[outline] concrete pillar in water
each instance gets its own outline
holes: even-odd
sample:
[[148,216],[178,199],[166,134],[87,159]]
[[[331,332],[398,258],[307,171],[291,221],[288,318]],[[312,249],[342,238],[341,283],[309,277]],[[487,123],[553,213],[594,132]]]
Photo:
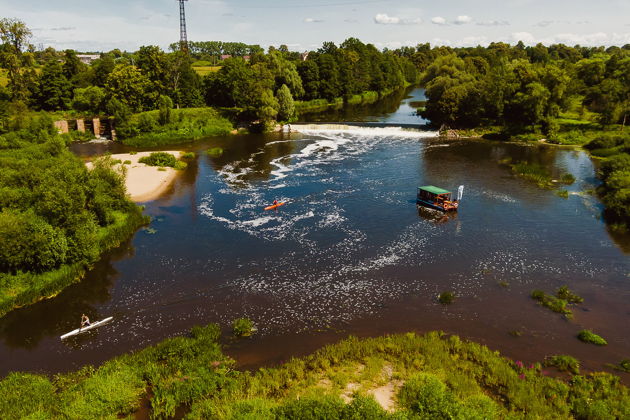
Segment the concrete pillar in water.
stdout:
[[93,130],[95,137],[100,137],[101,135],[101,131],[100,118],[94,118],[93,121]]
[[85,131],[85,124],[83,119],[77,119],[76,122],[77,127],[77,131],[84,133]]

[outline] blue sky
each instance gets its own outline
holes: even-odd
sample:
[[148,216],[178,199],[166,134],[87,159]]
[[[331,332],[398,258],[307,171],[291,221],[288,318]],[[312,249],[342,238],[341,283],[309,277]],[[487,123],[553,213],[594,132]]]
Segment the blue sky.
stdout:
[[[209,40],[240,41],[264,46],[286,44],[293,50],[302,51],[318,48],[324,41],[340,42],[349,37],[355,37],[381,48],[429,42],[438,45],[466,46],[485,45],[492,41],[515,42],[522,40],[527,44],[562,42],[571,45],[622,45],[630,43],[630,0],[443,0],[439,1],[377,0],[191,0],[186,3],[189,40]],[[165,47],[179,38],[178,4],[176,0],[54,0],[33,0],[19,1],[0,0],[0,17],[20,18],[32,28],[34,45],[52,46],[59,49],[74,48],[83,51],[101,51],[115,48],[134,50],[143,45],[158,45]]]

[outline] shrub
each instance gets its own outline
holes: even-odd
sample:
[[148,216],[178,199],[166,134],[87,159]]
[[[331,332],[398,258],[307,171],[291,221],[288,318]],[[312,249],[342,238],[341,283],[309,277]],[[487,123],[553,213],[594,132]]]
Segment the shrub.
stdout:
[[187,163],[182,161],[177,161],[174,166],[174,169],[179,170],[183,170],[187,168]]
[[247,337],[252,335],[254,331],[254,324],[250,319],[246,318],[238,318],[233,323],[233,334],[237,337]]
[[569,192],[568,191],[564,189],[559,189],[561,190],[556,191],[556,195],[562,198],[568,198],[569,194]]
[[594,344],[600,346],[604,346],[608,344],[606,340],[600,336],[588,330],[583,330],[579,332],[578,337],[581,341],[588,343]]
[[565,285],[559,288],[556,293],[556,296],[560,299],[566,300],[569,303],[581,303],[585,300],[583,298],[569,290],[567,286]]
[[580,363],[579,360],[567,355],[557,355],[549,357],[545,360],[545,366],[553,366],[557,368],[561,371],[569,372],[575,374],[579,374]]
[[539,304],[555,312],[563,314],[566,318],[572,318],[572,314],[571,310],[567,309],[566,306],[568,303],[566,300],[560,299],[554,296],[547,294],[540,290],[534,290],[531,295],[531,297],[539,302]]
[[128,165],[130,165],[132,163],[131,160],[125,160],[123,163],[123,164]]
[[560,182],[564,184],[569,185],[573,184],[575,182],[575,178],[572,174],[568,173],[566,173],[562,175],[560,179]]
[[195,154],[194,152],[186,152],[181,155],[181,158],[186,159],[194,159],[196,155]]
[[407,380],[399,392],[398,396],[398,400],[401,406],[408,409],[424,418],[456,418],[458,413],[458,406],[453,396],[444,383],[437,377],[431,374],[424,373],[420,373]]
[[453,293],[449,291],[444,291],[446,292],[442,292],[438,297],[438,300],[441,304],[445,305],[453,303],[455,297]]
[[140,163],[144,163],[150,166],[156,166],[165,167],[163,166],[171,167],[175,167],[177,160],[175,156],[169,153],[163,152],[155,152],[147,156],[140,158],[139,161]]
[[208,155],[212,157],[218,157],[222,155],[224,151],[223,150],[221,147],[216,147],[209,149],[207,152]]

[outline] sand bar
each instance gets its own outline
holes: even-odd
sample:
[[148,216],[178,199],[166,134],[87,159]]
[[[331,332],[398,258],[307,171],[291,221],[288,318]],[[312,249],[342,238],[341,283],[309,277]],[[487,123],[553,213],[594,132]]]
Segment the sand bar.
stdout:
[[[133,155],[128,153],[111,155],[112,159],[119,160],[124,163],[116,166],[122,166],[126,168],[126,190],[132,201],[137,202],[143,202],[155,200],[167,190],[174,180],[180,171],[168,167],[164,168],[153,167],[137,161],[142,157],[148,156],[153,152],[139,152]],[[178,151],[165,151],[179,158],[182,152]],[[89,161],[86,165],[90,169],[92,165]],[[132,164],[124,164],[125,161],[130,161]]]

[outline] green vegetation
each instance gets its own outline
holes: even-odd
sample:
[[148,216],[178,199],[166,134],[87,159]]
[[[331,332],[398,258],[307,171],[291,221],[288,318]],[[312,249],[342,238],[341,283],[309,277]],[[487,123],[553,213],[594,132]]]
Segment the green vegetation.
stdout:
[[612,365],[613,368],[620,371],[628,373],[630,373],[630,359],[624,359],[617,365]]
[[569,290],[567,286],[562,286],[556,291],[556,296],[548,295],[540,290],[534,290],[531,295],[531,297],[539,302],[543,306],[550,309],[555,312],[563,314],[566,318],[571,319],[573,315],[570,309],[566,308],[568,304],[582,303],[584,299]]
[[578,337],[582,342],[594,344],[600,346],[604,346],[608,344],[606,340],[600,336],[588,330],[583,330],[579,332]]
[[109,156],[96,161],[89,172],[83,162],[67,150],[61,136],[57,135],[49,118],[45,116],[25,117],[13,113],[3,123],[13,130],[0,135],[0,260],[0,315],[15,307],[55,294],[82,276],[84,269],[97,260],[102,252],[115,246],[127,238],[144,222],[139,209],[126,198],[123,175],[114,169],[115,162]]
[[558,370],[568,372],[577,375],[579,374],[580,364],[579,360],[567,355],[557,355],[546,358],[544,362],[545,366],[555,366]]
[[216,147],[209,149],[207,152],[208,155],[212,157],[218,157],[222,155],[224,151],[223,148],[219,147]]
[[453,303],[455,299],[455,296],[452,292],[448,291],[444,291],[446,292],[442,292],[438,297],[438,300],[440,304],[447,305]]
[[[145,398],[150,401],[152,418],[166,418],[174,415],[178,406],[189,405],[188,419],[216,418],[221,419],[262,418],[267,419],[298,419],[321,418],[335,419],[492,418],[625,418],[630,414],[630,394],[617,377],[606,373],[573,376],[568,382],[546,376],[538,363],[526,367],[521,361],[513,362],[481,345],[438,333],[419,336],[412,333],[369,339],[349,338],[337,344],[327,346],[310,356],[291,360],[276,368],[262,368],[252,373],[233,370],[234,362],[223,355],[217,342],[220,329],[215,325],[191,330],[191,337],[177,337],[140,351],[110,360],[98,368],[87,366],[77,371],[58,375],[52,379],[42,375],[12,373],[0,382],[0,416],[4,419],[25,418],[113,418],[133,415]],[[390,389],[392,413],[386,413],[371,395],[377,389]]]
[[170,167],[174,167],[178,159],[173,155],[169,153],[165,152],[152,152],[149,156],[141,157],[138,162],[151,166],[158,166],[163,167],[165,166]]
[[124,144],[137,147],[144,147],[187,142],[210,136],[228,135],[233,129],[232,123],[227,119],[221,116],[218,111],[211,108],[190,108],[186,109],[173,109],[171,120],[162,126],[159,122],[160,111],[150,111],[139,114],[133,115],[125,125],[120,136]]
[[551,174],[543,167],[541,165],[522,162],[516,164],[510,165],[513,172],[520,177],[530,181],[534,182],[541,188],[552,188],[553,186]]
[[183,159],[189,159],[187,160],[194,159],[196,156],[197,155],[193,152],[186,152],[181,155],[182,160]]
[[253,322],[247,318],[238,318],[233,323],[233,332],[234,336],[239,337],[249,337],[254,333],[255,329]]
[[556,191],[556,195],[562,198],[566,198],[565,199],[569,197],[569,193],[568,191],[564,189],[561,189]]

